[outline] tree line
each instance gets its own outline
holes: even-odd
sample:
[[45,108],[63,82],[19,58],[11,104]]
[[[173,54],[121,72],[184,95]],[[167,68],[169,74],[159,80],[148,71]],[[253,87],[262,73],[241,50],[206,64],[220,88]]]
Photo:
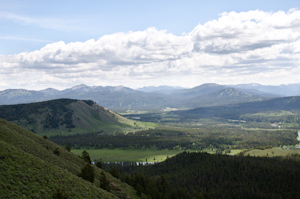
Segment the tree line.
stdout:
[[201,150],[205,148],[214,148],[223,150],[254,148],[264,146],[270,146],[277,147],[285,145],[294,145],[298,143],[297,139],[297,131],[293,130],[280,130],[274,131],[260,130],[254,131],[235,128],[213,128],[215,127],[199,129],[179,129],[173,128],[162,127],[134,133],[124,134],[120,133],[112,135],[106,135],[103,131],[92,133],[85,133],[73,135],[62,136],[60,135],[52,136],[48,139],[60,145],[65,145],[70,144],[74,149],[79,148],[85,148],[100,149],[104,148],[143,149],[155,149],[160,150],[167,149],[171,150],[182,149],[190,149]]
[[[190,198],[195,191],[202,193],[206,193],[210,198],[220,199],[235,198],[243,198],[247,199],[258,198],[278,199],[287,198],[300,198],[300,192],[299,188],[300,178],[300,156],[295,154],[286,158],[280,157],[275,158],[242,156],[232,156],[193,152],[194,153],[184,152],[157,164],[144,166],[138,166],[135,164],[105,164],[104,166],[107,170],[116,169],[121,173],[120,178],[126,182],[135,186],[135,178],[157,179],[161,176],[169,183],[170,190],[182,190],[185,192],[181,198]],[[156,196],[153,198],[164,198]],[[162,182],[161,178],[157,183]]]

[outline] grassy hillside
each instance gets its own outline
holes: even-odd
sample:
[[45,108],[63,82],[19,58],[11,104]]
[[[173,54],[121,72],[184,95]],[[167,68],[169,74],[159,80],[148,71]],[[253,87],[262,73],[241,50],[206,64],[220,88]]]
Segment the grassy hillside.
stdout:
[[300,155],[300,148],[293,148],[289,149],[283,148],[272,148],[268,149],[263,149],[265,150],[257,149],[253,149],[248,151],[248,149],[244,154],[244,156],[248,156],[263,157],[269,157],[286,156],[291,156],[296,154]]
[[0,106],[0,118],[3,118],[40,135],[44,135],[71,134],[91,132],[99,132],[109,134],[119,132],[124,132],[122,133],[131,132],[147,128],[147,126],[142,124],[137,124],[135,121],[129,120],[107,109],[98,105],[90,100],[82,100],[84,101],[69,99],[59,99],[48,101],[28,104],[8,105]]
[[[81,168],[85,165],[85,160],[48,140],[38,136],[10,122],[0,119],[0,169],[1,173],[0,178],[0,192],[1,198],[50,198],[55,191],[59,188],[69,194],[70,198],[124,198],[128,197],[133,198],[138,198],[135,193],[134,189],[126,184],[106,173],[112,188],[110,193],[99,188],[100,181],[99,181],[102,170],[94,166],[95,178],[95,182],[91,183],[77,176],[81,172]],[[61,153],[59,155],[53,154],[56,149]]]

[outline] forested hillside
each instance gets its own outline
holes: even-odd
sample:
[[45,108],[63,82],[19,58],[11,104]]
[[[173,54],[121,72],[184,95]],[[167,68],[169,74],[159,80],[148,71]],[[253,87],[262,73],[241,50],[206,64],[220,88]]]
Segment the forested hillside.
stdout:
[[210,198],[217,199],[240,198],[247,199],[251,199],[255,198],[260,199],[300,198],[300,192],[299,188],[300,178],[300,159],[299,155],[293,155],[288,158],[247,157],[241,156],[232,156],[203,153],[196,152],[192,153],[188,153],[184,152],[157,164],[146,166],[141,166],[137,167],[133,165],[124,166],[114,165],[106,165],[107,168],[115,167],[119,168],[119,172],[123,173],[123,180],[130,183],[132,174],[149,178],[156,176],[163,176],[166,181],[168,181],[171,188],[179,190],[174,198],[188,199],[190,194],[196,191],[208,194]]
[[69,144],[73,147],[78,148],[86,148],[101,149],[105,148],[136,149],[174,150],[183,149],[187,150],[190,149],[199,150],[206,149],[217,150],[218,153],[227,153],[234,149],[245,149],[266,146],[279,147],[285,145],[297,145],[297,130],[282,130],[270,131],[261,129],[256,131],[237,128],[231,128],[204,126],[206,127],[194,128],[181,128],[159,127],[145,131],[136,132],[135,134],[131,133],[126,135],[122,134],[109,135],[105,135],[101,133],[92,133],[63,136],[58,135],[48,138],[52,141],[60,145],[64,145]]
[[129,120],[107,109],[98,105],[94,101],[89,100],[60,99],[27,104],[7,105],[0,106],[0,118],[2,118],[12,122],[40,135],[44,135],[71,134],[91,132],[100,131],[109,134],[113,132],[120,132],[133,131],[136,129],[143,129],[146,127],[140,124],[138,128],[134,121]]

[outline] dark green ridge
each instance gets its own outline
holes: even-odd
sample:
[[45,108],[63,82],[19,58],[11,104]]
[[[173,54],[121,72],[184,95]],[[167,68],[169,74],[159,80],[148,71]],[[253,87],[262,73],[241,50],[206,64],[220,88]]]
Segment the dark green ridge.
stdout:
[[56,99],[58,100],[53,100],[28,104],[8,105],[0,106],[0,118],[7,120],[35,133],[41,135],[46,135],[48,136],[66,134],[73,134],[91,132],[101,132],[109,134],[115,132],[119,132],[130,131],[135,128],[134,122],[127,119],[101,106],[90,100]]
[[[56,113],[56,112],[59,113],[68,111],[66,106],[74,102],[78,101],[80,100],[70,99],[56,99],[58,100],[53,100],[41,102],[31,103],[26,104],[8,105],[4,105],[0,106],[0,117],[9,121],[17,120],[28,117],[31,114],[35,114],[41,112],[41,109],[47,108],[52,111]],[[91,106],[91,101],[84,101]]]

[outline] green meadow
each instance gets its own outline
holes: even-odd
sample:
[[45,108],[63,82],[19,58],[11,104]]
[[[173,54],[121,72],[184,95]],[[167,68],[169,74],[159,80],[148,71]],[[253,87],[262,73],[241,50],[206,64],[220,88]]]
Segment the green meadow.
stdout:
[[245,153],[244,155],[246,156],[250,155],[251,156],[268,157],[285,156],[293,154],[300,154],[300,149],[285,149],[277,148],[274,148],[270,149],[261,150],[257,149],[254,149]]
[[[132,162],[150,162],[163,161],[167,159],[185,151],[194,152],[200,150],[158,150],[148,149],[144,150],[134,149],[125,149],[127,150],[119,149],[73,149],[70,151],[77,155],[81,155],[84,150],[85,150],[89,153],[92,160],[100,159],[105,162],[127,162],[125,161]],[[246,156],[250,155],[251,156],[269,157],[284,156],[290,155],[295,153],[300,154],[300,149],[289,149],[273,148],[271,149],[267,149],[263,150],[257,149],[253,149],[249,151],[244,154]],[[243,150],[231,150],[231,154],[230,152],[229,155],[236,155]],[[215,150],[210,150],[206,149],[201,152],[206,152],[212,154],[216,154]]]
[[[121,150],[123,149],[86,149],[86,150],[89,154],[92,160],[99,159],[101,158],[102,161],[107,162],[124,162],[128,161],[133,162],[146,162],[146,160],[149,162],[163,161],[169,157],[175,156],[177,154],[183,152],[183,150],[156,150],[148,149],[144,150],[132,149]],[[73,149],[70,151],[78,155],[81,155],[84,149]],[[193,150],[189,150],[187,151],[191,151]]]

